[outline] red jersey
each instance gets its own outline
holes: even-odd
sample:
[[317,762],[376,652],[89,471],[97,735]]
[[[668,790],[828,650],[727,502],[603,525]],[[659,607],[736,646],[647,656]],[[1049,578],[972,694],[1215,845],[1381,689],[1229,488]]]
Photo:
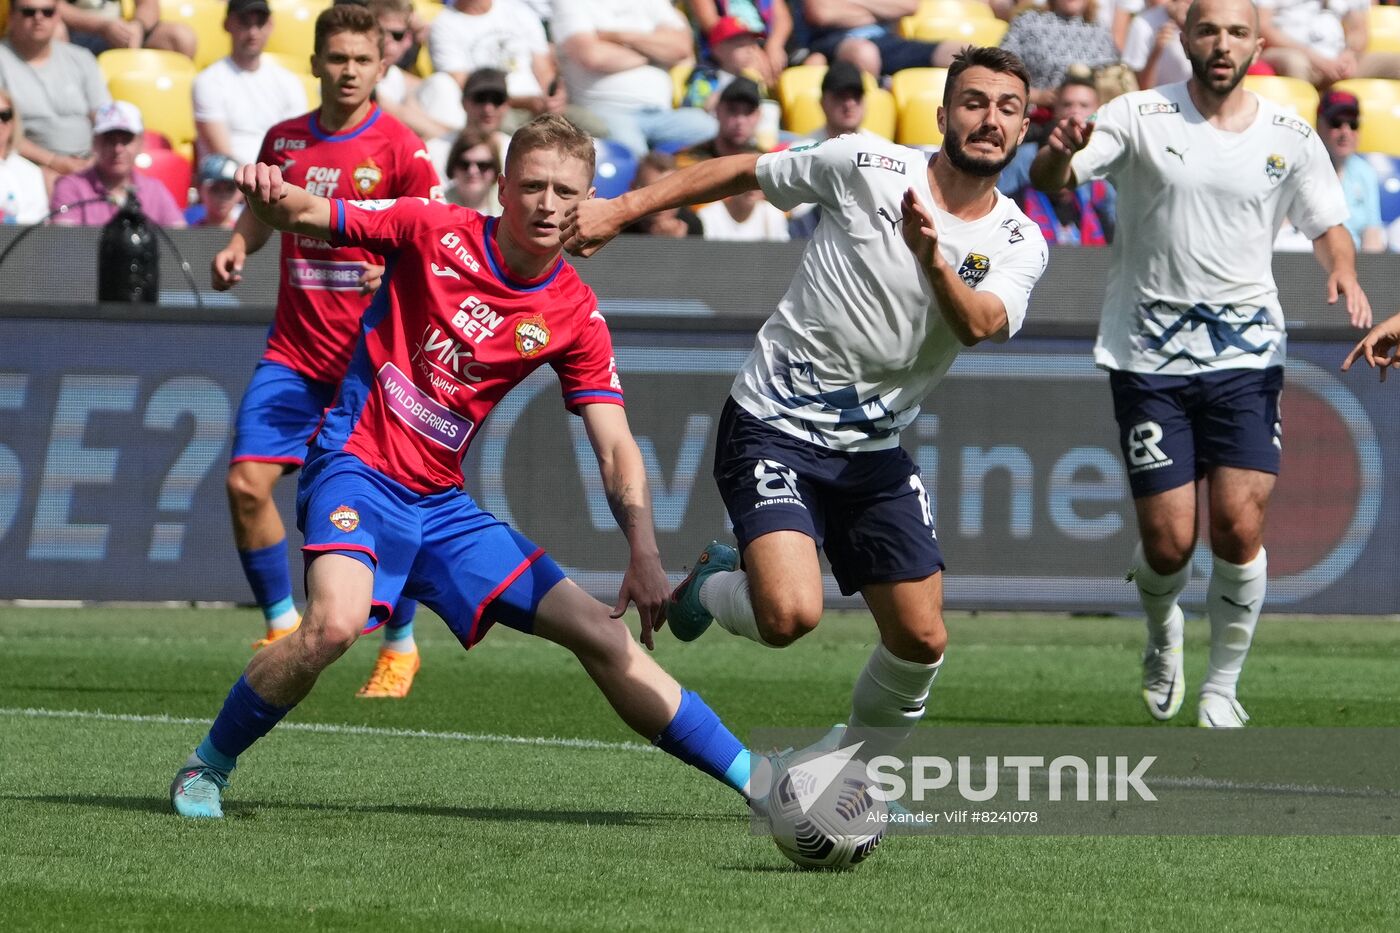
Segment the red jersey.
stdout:
[[623,403],[609,332],[593,292],[561,257],[542,278],[522,283],[510,277],[495,241],[497,222],[470,209],[417,198],[359,202],[332,199],[332,241],[387,254],[385,277],[361,322],[362,336],[338,394],[312,443],[327,450],[343,449],[403,485],[424,494],[462,487],[461,461],[474,434],[496,404],[535,369],[547,363],[558,373],[565,405],[571,412],[588,403]]
[[[277,124],[266,134],[258,161],[279,166],[285,179],[323,197],[386,198],[413,196],[441,198],[440,181],[420,138],[374,104],[362,123],[333,136],[321,130],[316,111]],[[356,247],[333,247],[325,241],[292,233],[281,234],[281,269],[275,319],[264,356],[318,381],[336,383],[342,378],[359,335],[359,321],[370,300],[358,287],[363,262],[382,264],[383,260],[373,251]]]

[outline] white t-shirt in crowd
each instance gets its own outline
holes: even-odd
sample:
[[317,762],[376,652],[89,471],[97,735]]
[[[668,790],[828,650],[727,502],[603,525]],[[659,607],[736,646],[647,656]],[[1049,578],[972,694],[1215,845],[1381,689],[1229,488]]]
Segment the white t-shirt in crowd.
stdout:
[[1045,269],[1048,252],[1042,233],[1011,200],[997,193],[994,207],[981,218],[964,222],[936,208],[929,184],[926,153],[882,140],[849,134],[818,145],[761,155],[756,172],[763,192],[777,209],[790,209],[803,202],[819,203],[824,214],[776,311],[760,329],[755,346],[732,387],[732,396],[745,410],[787,434],[834,449],[875,450],[897,446],[899,433],[917,417],[923,399],[946,372],[963,346],[940,312],[931,288],[901,233],[902,195],[911,186],[933,216],[939,234],[938,249],[970,287],[1002,299],[1008,323],[999,340],[1012,336],[1021,327],[1031,290]]
[[257,70],[244,70],[227,57],[210,65],[195,78],[193,89],[194,118],[196,122],[222,123],[229,132],[232,156],[241,164],[255,163],[266,133],[274,124],[309,111],[305,89],[300,78],[270,58],[263,57]]
[[9,156],[0,161],[0,223],[13,224],[33,224],[43,220],[49,211],[49,199],[42,172],[38,166],[19,155],[18,150],[12,150]]
[[[1122,62],[1137,73],[1145,67],[1153,49],[1159,29],[1169,21],[1169,15],[1165,5],[1153,7],[1134,17],[1130,25],[1122,53]],[[1174,41],[1162,50],[1157,62],[1155,86],[1183,82],[1189,79],[1192,73],[1190,62],[1180,41]]]
[[569,59],[565,45],[568,39],[576,34],[603,31],[652,32],[662,26],[688,30],[687,22],[668,0],[556,0],[551,28],[569,95],[574,103],[586,108],[671,109],[674,91],[669,71],[650,64],[610,74],[590,70]]
[[394,105],[402,104],[406,99],[408,91],[406,75],[403,69],[396,65],[391,65],[386,71],[385,76],[375,85],[375,95],[379,102]]
[[1343,191],[1320,140],[1308,124],[1256,94],[1258,113],[1249,128],[1240,133],[1223,132],[1207,122],[1192,102],[1185,83],[1122,95],[1100,109],[1089,144],[1071,160],[1075,184],[1104,176],[1117,189],[1117,227],[1095,355],[1100,367],[1136,372],[1187,375],[1220,369],[1261,368],[1282,364],[1286,351],[1284,321],[1272,272],[1273,240],[1286,216],[1310,241],[1348,218]]
[[543,25],[534,12],[517,0],[493,0],[491,8],[485,13],[470,16],[448,5],[433,21],[429,35],[429,49],[434,68],[438,72],[469,73],[485,67],[506,72],[508,94],[512,97],[542,96],[543,92],[533,70],[533,56],[548,53],[549,49]]
[[704,240],[755,242],[785,242],[789,240],[787,216],[766,201],[759,201],[748,218],[741,222],[734,218],[723,201],[715,201],[695,212],[702,225]]
[[1259,0],[1258,8],[1273,10],[1273,24],[1288,37],[1317,51],[1328,58],[1336,58],[1347,48],[1342,20],[1352,11],[1363,11],[1370,5],[1369,0]]

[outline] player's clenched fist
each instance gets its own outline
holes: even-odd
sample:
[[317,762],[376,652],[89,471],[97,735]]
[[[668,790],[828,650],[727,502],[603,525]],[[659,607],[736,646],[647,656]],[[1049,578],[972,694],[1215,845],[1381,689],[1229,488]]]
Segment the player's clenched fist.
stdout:
[[587,258],[595,253],[620,232],[623,226],[623,212],[615,199],[585,199],[568,210],[560,229],[560,242],[570,254]]
[[235,177],[235,181],[256,213],[258,207],[275,203],[286,196],[282,175],[279,167],[262,163],[244,165],[239,168]]
[[244,251],[230,246],[217,253],[211,262],[211,273],[212,287],[217,291],[226,291],[232,288],[242,280],[242,267],[246,257]]

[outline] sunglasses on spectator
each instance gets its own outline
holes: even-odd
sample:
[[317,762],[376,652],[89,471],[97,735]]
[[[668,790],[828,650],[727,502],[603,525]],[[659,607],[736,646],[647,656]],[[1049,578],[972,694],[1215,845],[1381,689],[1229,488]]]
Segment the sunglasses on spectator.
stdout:
[[456,168],[465,171],[470,171],[473,167],[483,174],[492,173],[496,172],[496,166],[494,162],[489,160],[482,160],[482,161],[462,159],[456,163]]
[[1333,119],[1328,122],[1333,130],[1346,126],[1355,131],[1359,129],[1359,119]]
[[0,123],[10,123],[14,116],[14,109],[8,109],[0,110]]
[[507,99],[505,95],[494,93],[483,93],[472,95],[471,101],[477,104],[482,105],[488,104],[495,106],[503,106]]
[[57,7],[40,8],[32,7],[15,7],[15,12],[25,18],[34,18],[42,16],[44,18],[52,18],[56,15]]
[[404,29],[400,30],[385,30],[385,34],[390,37],[394,42],[402,41],[408,33],[408,29]]

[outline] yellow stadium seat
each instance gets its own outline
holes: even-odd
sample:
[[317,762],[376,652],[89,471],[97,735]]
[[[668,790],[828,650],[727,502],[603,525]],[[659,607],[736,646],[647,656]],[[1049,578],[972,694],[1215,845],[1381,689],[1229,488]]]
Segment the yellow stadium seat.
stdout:
[[274,61],[294,74],[301,76],[307,76],[311,75],[310,57],[277,52],[267,52],[263,53],[264,58]]
[[988,3],[977,0],[920,0],[917,10],[912,16],[904,19],[930,19],[934,18],[957,19],[997,19],[996,15]]
[[299,76],[303,84],[307,98],[309,109],[314,110],[319,109],[321,101],[321,93],[320,80],[309,74],[300,74]]
[[901,23],[901,32],[908,38],[931,42],[953,41],[968,45],[987,46],[997,46],[1004,36],[1009,24],[999,19],[975,19],[932,17],[927,18],[911,17]]
[[194,62],[197,69],[202,69],[229,54],[231,49],[230,37],[223,27],[226,11],[226,3],[215,0],[161,0],[160,7],[162,21],[179,22],[190,27],[196,34],[197,44]]
[[1390,6],[1370,6],[1368,14],[1368,40],[1367,51],[1376,52],[1400,52],[1400,7]]
[[322,11],[331,5],[330,0],[270,0],[273,20],[273,27],[265,51],[283,53],[307,59],[314,52],[314,28],[316,19]]
[[1332,87],[1354,94],[1360,102],[1360,129],[1358,147],[1362,152],[1382,153],[1392,156],[1400,156],[1400,80],[1378,79],[1348,79],[1336,83]]
[[[778,98],[783,110],[783,127],[791,132],[802,134],[810,133],[824,125],[825,119],[820,107],[821,83],[826,73],[826,66],[796,66],[785,69],[779,77]],[[880,90],[874,76],[865,73],[863,77],[868,101],[872,92]]]
[[897,109],[898,119],[896,137],[897,142],[910,145],[941,145],[943,137],[937,126],[937,109],[941,104],[948,70],[940,68],[915,68],[902,70],[893,75],[891,89]]
[[673,66],[669,71],[673,88],[673,107],[679,107],[684,96],[689,78],[694,68],[694,62],[688,59]]
[[96,58],[104,79],[109,80],[113,77],[124,74],[149,74],[154,75],[183,73],[193,77],[196,73],[194,62],[177,52],[155,49],[112,48],[103,52]]
[[1311,125],[1315,123],[1319,94],[1315,87],[1306,80],[1276,75],[1247,75],[1244,80],[1245,87],[1260,96],[1268,99],[1291,111]]
[[418,55],[415,61],[413,71],[419,78],[425,78],[432,74],[434,70],[430,54],[428,45],[425,43],[420,46]]
[[876,88],[867,90],[865,97],[866,113],[861,125],[863,129],[890,140],[895,136],[897,124],[897,110],[892,93],[883,89]]
[[108,81],[109,90],[114,99],[129,101],[141,110],[145,127],[165,136],[177,150],[195,139],[195,130],[192,108],[192,78],[186,74],[168,74],[156,75],[135,73],[116,75]]
[[413,0],[414,13],[420,22],[430,25],[441,12],[446,8],[445,4],[431,0]]

